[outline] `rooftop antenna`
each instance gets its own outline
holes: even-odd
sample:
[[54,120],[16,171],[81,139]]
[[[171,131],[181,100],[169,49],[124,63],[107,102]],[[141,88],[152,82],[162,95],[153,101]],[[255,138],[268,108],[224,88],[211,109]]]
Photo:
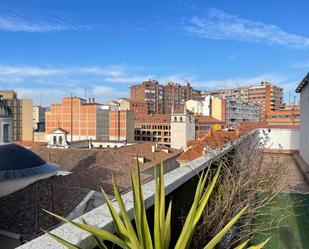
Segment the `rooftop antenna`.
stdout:
[[84,90],[84,97],[87,98],[87,85],[85,83]]

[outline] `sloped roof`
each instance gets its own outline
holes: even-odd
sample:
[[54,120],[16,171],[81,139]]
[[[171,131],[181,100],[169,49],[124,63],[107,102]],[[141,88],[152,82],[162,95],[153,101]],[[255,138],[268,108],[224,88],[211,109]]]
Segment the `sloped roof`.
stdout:
[[196,118],[195,116],[196,123],[199,124],[223,124],[224,122],[210,116],[197,116]]
[[44,212],[43,209],[49,210],[62,216],[67,216],[80,203],[90,190],[62,183],[58,181],[58,177],[55,176],[50,178],[39,181],[11,194],[0,198],[0,229],[6,231],[16,233],[21,235],[23,240],[30,240],[43,233],[40,229],[49,229],[60,222],[56,219]]
[[150,115],[152,114],[149,114],[145,115],[141,115],[137,117],[136,118],[135,122],[136,124],[141,123],[170,123],[171,121],[171,115],[169,114],[156,114]]
[[7,144],[5,145],[0,145],[0,180],[14,179],[22,177],[26,177],[48,173],[57,170],[58,167],[55,165],[46,163],[46,161],[41,158],[37,155],[31,151],[23,147],[16,144]]
[[70,133],[62,128],[58,127],[59,128],[56,128],[48,133],[51,134],[58,130],[66,134]]
[[309,73],[308,73],[301,82],[300,82],[295,91],[297,92],[295,93],[300,93],[303,87],[307,85],[308,83],[309,77]]

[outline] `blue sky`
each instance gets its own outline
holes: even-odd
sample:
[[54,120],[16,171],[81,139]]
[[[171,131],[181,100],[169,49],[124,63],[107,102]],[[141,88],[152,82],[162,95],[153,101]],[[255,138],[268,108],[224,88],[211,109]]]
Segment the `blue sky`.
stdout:
[[149,78],[159,80],[162,84],[170,80],[182,83],[189,81],[196,89],[212,89],[245,85],[256,85],[263,79],[286,88],[286,101],[289,91],[293,97],[296,86],[309,70],[309,21],[308,17],[309,2],[305,0],[283,1],[275,0],[271,1],[261,0],[172,1],[78,0],[52,0],[48,1],[34,0],[0,0],[0,89],[16,89],[20,97],[32,97],[36,104],[46,105],[57,102],[64,96],[72,94],[83,97],[86,86],[88,96],[95,96],[101,103],[113,98],[128,96],[129,85]]

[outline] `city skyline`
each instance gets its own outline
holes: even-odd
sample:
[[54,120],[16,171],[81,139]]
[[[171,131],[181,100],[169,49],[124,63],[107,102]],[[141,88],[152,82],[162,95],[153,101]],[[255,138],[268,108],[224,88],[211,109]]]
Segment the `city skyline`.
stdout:
[[0,1],[0,36],[2,43],[0,65],[0,89],[15,89],[21,98],[33,98],[35,104],[47,105],[71,94],[83,97],[86,87],[88,96],[93,96],[100,102],[129,95],[129,86],[151,78],[165,84],[168,80],[183,83],[189,81],[195,89],[211,90],[223,87],[229,88],[237,86],[258,84],[262,81],[266,80],[285,89],[285,101],[288,101],[288,93],[294,95],[294,91],[300,77],[307,71],[308,65],[309,34],[306,28],[308,21],[298,16],[304,16],[309,4],[304,1],[289,3],[265,3],[240,1],[237,5],[222,1],[222,3],[210,3],[181,1],[148,3],[137,1],[129,1],[125,3],[118,1],[109,2],[94,1],[90,4],[85,1],[77,1],[64,3],[57,1],[42,4],[38,1],[28,1],[27,5],[21,1]]

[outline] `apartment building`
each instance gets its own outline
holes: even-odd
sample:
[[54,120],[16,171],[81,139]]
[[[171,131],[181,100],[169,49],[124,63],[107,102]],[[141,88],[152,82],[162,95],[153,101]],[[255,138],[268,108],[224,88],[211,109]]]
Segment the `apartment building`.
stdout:
[[190,99],[199,100],[201,99],[201,91],[195,90],[191,87],[189,83],[187,85],[183,85],[171,82],[169,82],[165,85],[161,85],[158,81],[153,80],[149,80],[137,85],[132,85],[130,88],[130,100],[135,101],[147,103],[147,110],[148,114],[171,114],[172,110],[176,110],[184,107],[186,101]]
[[238,100],[232,100],[228,99],[226,100],[225,101],[226,105],[225,110],[226,123],[232,125],[243,122],[256,122],[260,121],[260,108],[259,104],[255,103],[246,102]]
[[210,96],[206,96],[204,101],[200,101],[190,100],[186,102],[186,108],[197,116],[211,116],[211,117],[228,124],[235,124],[241,122],[255,122],[260,120],[260,108],[258,104],[254,103],[247,102],[239,100],[235,100],[227,98],[228,99],[221,99],[216,97]]
[[203,94],[205,96],[212,96],[224,99],[229,99],[235,101],[241,101],[260,105],[260,117],[263,122],[266,118],[267,112],[280,110],[284,108],[283,101],[283,88],[274,85],[268,82],[261,82],[259,86],[242,87],[230,89],[222,89],[214,91],[204,91]]
[[186,142],[195,138],[203,136],[207,132],[215,127],[219,127],[220,130],[224,123],[224,122],[209,116],[205,116],[195,117],[190,113],[178,112],[173,113],[175,114],[150,114],[139,117],[135,120],[135,141],[149,141],[156,142],[161,145],[174,148],[185,148]]
[[149,81],[145,81],[138,85],[132,85],[130,88],[130,99],[134,101],[143,102],[147,103],[147,108],[148,114],[162,114],[164,109],[164,92],[163,94],[164,89],[163,85],[159,84],[159,82],[155,80],[147,80]]
[[52,142],[53,136],[53,132],[60,129],[67,134],[68,141],[89,140],[99,140],[134,141],[134,115],[132,111],[127,111],[111,110],[105,106],[96,103],[92,97],[88,102],[84,99],[76,97],[66,97],[62,99],[62,103],[56,104],[52,104],[50,111],[45,113],[47,140]]
[[142,116],[148,114],[147,102],[136,101],[126,98],[119,98],[121,99],[109,101],[107,104],[111,110],[119,110],[123,111],[125,110],[129,110],[133,111],[133,112],[136,118],[137,117]]
[[171,115],[169,114],[153,114],[148,115],[148,114],[136,118],[135,123],[135,141],[149,141],[156,142],[159,144],[169,147],[171,146]]
[[13,141],[33,141],[33,132],[32,111],[33,103],[32,99],[19,99],[16,92],[12,90],[1,90],[0,93],[3,97],[3,101],[10,107],[13,113]]
[[172,110],[176,110],[181,109],[185,106],[186,101],[191,99],[194,100],[200,100],[200,96],[201,91],[195,90],[191,87],[189,83],[186,84],[188,85],[183,85],[171,82],[168,82],[164,87],[164,97],[163,95],[164,103],[164,113],[168,114],[172,112]]
[[45,131],[45,116],[46,108],[38,105],[34,106],[33,107],[32,115],[33,125],[33,130],[38,132],[42,132]]

